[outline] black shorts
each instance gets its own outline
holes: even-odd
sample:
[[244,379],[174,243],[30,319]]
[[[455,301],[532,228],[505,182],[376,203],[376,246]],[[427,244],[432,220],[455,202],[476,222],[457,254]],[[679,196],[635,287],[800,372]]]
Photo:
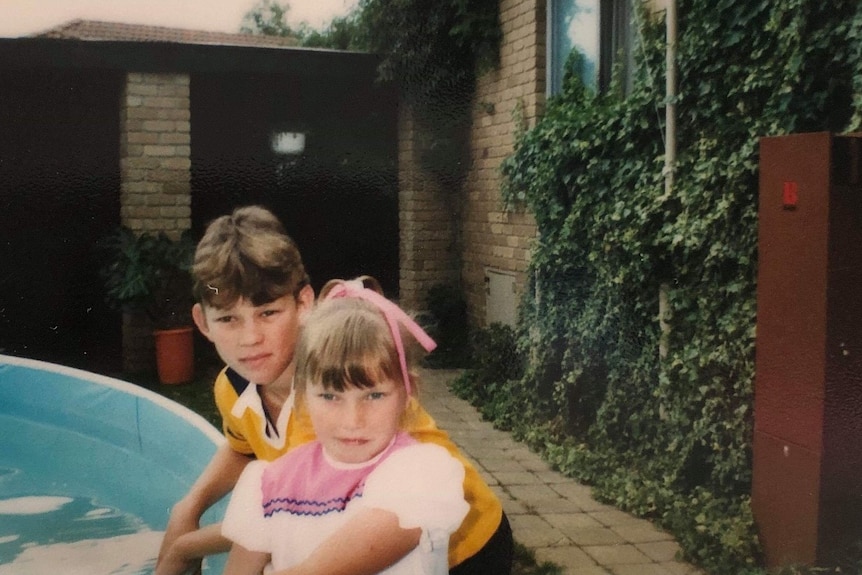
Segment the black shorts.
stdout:
[[449,570],[449,575],[510,575],[513,563],[514,545],[511,527],[504,512],[500,524],[492,537],[479,552]]

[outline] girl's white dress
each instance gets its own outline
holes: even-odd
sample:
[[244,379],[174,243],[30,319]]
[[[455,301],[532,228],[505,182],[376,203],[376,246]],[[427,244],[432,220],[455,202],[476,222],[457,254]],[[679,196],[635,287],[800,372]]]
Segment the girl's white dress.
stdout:
[[370,461],[360,464],[343,464],[331,460],[316,441],[300,446],[272,462],[255,461],[249,464],[242,474],[232,494],[222,526],[222,532],[229,539],[250,550],[271,554],[271,568],[282,569],[300,562],[349,519],[363,508],[384,509],[397,515],[402,528],[422,528],[422,537],[416,549],[381,573],[387,575],[445,575],[448,571],[447,553],[450,534],[458,528],[469,509],[463,494],[464,466],[439,445],[418,442],[405,433],[399,433],[386,450]]

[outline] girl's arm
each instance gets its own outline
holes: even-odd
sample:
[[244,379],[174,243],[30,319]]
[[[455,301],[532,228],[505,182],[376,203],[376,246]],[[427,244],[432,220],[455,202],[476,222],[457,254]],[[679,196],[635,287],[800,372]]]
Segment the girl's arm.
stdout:
[[[273,573],[272,575],[373,575],[392,565],[405,556],[418,545],[421,535],[421,528],[404,529],[399,526],[399,519],[395,513],[375,508],[369,508],[361,511],[325,541],[304,561],[299,565]],[[226,570],[225,575],[230,573]]]
[[270,555],[267,553],[251,551],[238,544],[232,544],[230,552],[222,575],[260,575],[270,560]]

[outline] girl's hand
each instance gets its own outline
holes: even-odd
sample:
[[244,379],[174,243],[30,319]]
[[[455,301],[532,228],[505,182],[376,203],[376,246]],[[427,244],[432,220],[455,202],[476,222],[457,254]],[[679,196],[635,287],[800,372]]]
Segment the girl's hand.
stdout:
[[405,529],[400,527],[398,517],[393,513],[381,509],[369,508],[358,513],[334,534],[322,543],[307,559],[297,566],[275,572],[271,575],[374,575],[397,562],[417,546],[421,536],[421,528]]

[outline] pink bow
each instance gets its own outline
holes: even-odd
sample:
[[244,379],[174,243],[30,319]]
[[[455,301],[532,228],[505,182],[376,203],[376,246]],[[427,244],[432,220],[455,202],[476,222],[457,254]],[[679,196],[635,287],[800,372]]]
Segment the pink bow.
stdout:
[[399,321],[404,325],[417,341],[428,353],[436,349],[436,344],[430,336],[411,318],[398,306],[375,291],[365,288],[356,282],[345,281],[332,289],[326,296],[326,300],[338,298],[354,297],[368,301],[377,307],[384,316],[391,331],[398,355],[402,374],[408,394],[412,394],[405,353],[399,327]]

